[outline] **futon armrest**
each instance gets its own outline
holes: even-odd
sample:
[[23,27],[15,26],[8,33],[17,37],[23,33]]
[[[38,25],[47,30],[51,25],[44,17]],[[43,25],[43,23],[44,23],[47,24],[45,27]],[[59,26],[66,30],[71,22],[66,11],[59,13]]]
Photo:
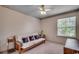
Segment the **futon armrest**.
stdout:
[[16,44],[20,46],[21,48],[23,44],[19,41],[16,41]]
[[22,43],[20,41],[16,41],[16,50],[20,51],[18,52],[21,53],[21,51]]

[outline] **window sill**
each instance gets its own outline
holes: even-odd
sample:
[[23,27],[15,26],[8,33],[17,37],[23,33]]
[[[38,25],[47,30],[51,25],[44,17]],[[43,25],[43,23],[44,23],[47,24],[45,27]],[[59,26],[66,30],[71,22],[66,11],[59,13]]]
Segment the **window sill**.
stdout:
[[61,37],[68,38],[76,39],[76,37],[74,37],[62,36],[57,35],[57,37]]

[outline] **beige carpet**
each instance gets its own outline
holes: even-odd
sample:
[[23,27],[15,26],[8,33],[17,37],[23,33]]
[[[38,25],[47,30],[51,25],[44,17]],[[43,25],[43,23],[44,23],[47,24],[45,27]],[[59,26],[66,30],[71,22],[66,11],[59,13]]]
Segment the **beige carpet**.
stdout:
[[[38,45],[38,46],[33,48],[33,49],[27,51],[23,54],[63,54],[63,49],[64,45],[59,44],[55,43],[53,43],[46,41],[47,42],[40,45]],[[14,52],[11,54],[18,54],[18,52]],[[4,52],[4,54],[5,54],[5,53]]]
[[24,53],[26,54],[63,54],[63,49],[64,45],[59,44],[55,43],[47,42],[45,43],[44,43],[30,50],[26,52]]

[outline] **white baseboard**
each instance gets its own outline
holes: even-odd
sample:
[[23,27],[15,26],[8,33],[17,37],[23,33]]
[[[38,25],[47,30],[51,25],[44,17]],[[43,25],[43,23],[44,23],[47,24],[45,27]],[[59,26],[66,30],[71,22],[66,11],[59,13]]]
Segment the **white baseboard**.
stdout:
[[48,40],[46,40],[52,43],[58,43],[56,44],[66,45],[64,44],[59,42]]

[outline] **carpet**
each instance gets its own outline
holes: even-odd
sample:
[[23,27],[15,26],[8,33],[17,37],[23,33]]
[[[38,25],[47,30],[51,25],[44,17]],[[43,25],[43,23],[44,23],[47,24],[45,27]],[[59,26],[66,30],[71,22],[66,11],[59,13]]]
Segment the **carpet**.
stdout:
[[[63,54],[63,51],[64,45],[56,43],[51,43],[53,42],[46,41],[46,42],[35,47],[30,50],[27,51],[22,54]],[[10,53],[13,54],[19,54],[18,51],[14,51],[16,52]],[[7,54],[5,51],[3,54]]]
[[46,41],[46,43],[44,43],[30,50],[25,52],[24,54],[63,54],[63,49],[64,45],[59,44],[55,43],[53,43]]

